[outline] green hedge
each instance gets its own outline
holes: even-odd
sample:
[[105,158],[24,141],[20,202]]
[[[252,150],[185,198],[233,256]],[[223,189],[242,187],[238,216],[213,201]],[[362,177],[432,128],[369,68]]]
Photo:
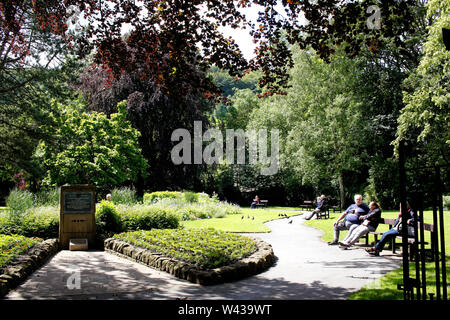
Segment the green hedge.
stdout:
[[[97,206],[96,219],[96,224],[97,234],[100,239],[118,232],[138,230],[148,230],[154,228],[179,228],[180,220],[179,216],[169,209],[154,208],[149,206],[139,205],[130,206],[124,205],[119,205],[115,206],[111,202],[103,201]],[[11,219],[9,214],[5,212],[0,213],[0,234],[17,234],[29,237],[38,237],[46,239],[53,238],[57,238],[59,234],[59,207],[39,207],[37,208],[29,209],[26,214],[21,215],[18,219]]]
[[144,204],[151,204],[153,203],[157,200],[164,199],[178,199],[182,197],[184,195],[180,192],[164,191],[156,191],[158,192],[146,193],[144,194],[143,201]]
[[158,229],[176,228],[179,226],[180,218],[175,214],[174,210],[168,209],[164,209],[143,205],[127,206],[121,205],[117,207],[122,224],[122,230],[126,231],[139,230],[147,230],[155,228]]

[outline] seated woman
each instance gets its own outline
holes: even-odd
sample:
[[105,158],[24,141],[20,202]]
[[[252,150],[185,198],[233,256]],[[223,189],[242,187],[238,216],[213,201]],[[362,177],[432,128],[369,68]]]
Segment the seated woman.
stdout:
[[378,203],[372,200],[369,205],[370,211],[365,215],[359,217],[359,219],[363,221],[361,224],[355,224],[350,227],[349,232],[346,238],[341,242],[339,242],[340,246],[345,249],[351,246],[361,237],[367,234],[367,233],[375,231],[379,224],[381,217],[381,210]]
[[[379,256],[379,254],[383,249],[386,243],[393,238],[400,235],[402,228],[402,221],[401,204],[400,207],[400,212],[392,228],[383,234],[379,241],[376,243],[374,247],[365,249],[368,253],[372,255]],[[407,201],[407,214],[408,212],[407,218],[409,218],[407,221],[407,225],[412,225],[414,221],[414,213],[411,209],[409,204]],[[413,238],[414,233],[412,228],[408,227],[408,236]]]
[[255,197],[255,198],[251,204],[250,208],[256,208],[256,205],[260,203],[260,200],[257,194]]

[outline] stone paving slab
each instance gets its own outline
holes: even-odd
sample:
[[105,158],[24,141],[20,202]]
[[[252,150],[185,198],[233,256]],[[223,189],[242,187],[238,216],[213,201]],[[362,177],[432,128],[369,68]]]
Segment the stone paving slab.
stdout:
[[342,250],[335,246],[329,246],[320,239],[321,231],[304,225],[302,216],[294,216],[290,225],[287,219],[280,219],[266,223],[272,233],[245,234],[249,236],[256,236],[271,244],[277,259],[275,265],[261,274],[231,283],[209,286],[201,286],[174,277],[166,273],[117,256],[100,251],[72,251],[64,250],[55,255],[49,262],[34,273],[21,285],[7,295],[4,299],[55,299],[59,300],[120,299],[178,299],[201,300],[213,299],[254,300],[297,300],[312,299],[319,300],[344,299],[362,287],[401,265],[401,259],[388,259],[382,256],[376,257],[369,256],[364,250],[357,248]]

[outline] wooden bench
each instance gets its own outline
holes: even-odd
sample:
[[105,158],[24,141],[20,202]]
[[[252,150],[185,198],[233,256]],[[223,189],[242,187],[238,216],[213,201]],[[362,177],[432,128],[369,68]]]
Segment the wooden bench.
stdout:
[[316,215],[317,215],[317,219],[322,219],[322,218],[326,219],[330,217],[329,208],[327,207],[323,210],[319,211]]
[[309,209],[314,209],[314,206],[313,201],[303,201],[303,204],[299,205],[299,207],[304,208],[306,208],[309,212]]
[[339,212],[343,210],[339,207],[341,206],[336,206],[338,205],[334,206],[331,206],[331,209],[333,209],[333,213],[335,213],[337,210]]
[[259,207],[264,208],[262,207],[267,207],[268,201],[269,200],[260,200],[260,202],[256,204],[257,209]]
[[[378,240],[378,236],[382,236],[384,232],[373,231],[375,232],[370,232],[365,235],[365,244],[369,246],[369,236],[370,234],[374,236],[375,244]],[[415,237],[409,237],[408,239],[409,251],[409,255],[411,261],[414,255]],[[434,225],[430,224],[424,223],[424,231],[429,231],[431,234],[430,238],[431,240],[431,248],[433,248],[433,242],[432,244],[434,233]],[[382,218],[379,224],[388,224],[390,229],[395,225],[395,219]],[[402,236],[400,235],[391,239],[390,245],[393,253],[395,254],[396,246],[399,243],[396,243],[396,239],[402,240]],[[420,225],[418,223],[418,233],[420,229]],[[424,245],[428,244],[428,242],[423,242]],[[421,242],[417,244],[418,246]]]

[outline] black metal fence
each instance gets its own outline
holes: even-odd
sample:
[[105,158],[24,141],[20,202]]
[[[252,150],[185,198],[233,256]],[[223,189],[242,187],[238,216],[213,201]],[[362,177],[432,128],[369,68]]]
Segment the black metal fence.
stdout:
[[[443,194],[448,191],[441,177],[441,170],[448,170],[449,165],[438,165],[430,167],[423,167],[406,169],[402,147],[400,145],[399,160],[400,197],[402,217],[407,217],[407,200],[413,201],[414,222],[412,226],[414,230],[414,236],[408,235],[408,228],[404,227],[401,232],[402,238],[403,283],[397,287],[403,291],[404,300],[447,300],[447,278],[445,244],[445,234],[443,202]],[[410,183],[407,179],[407,172],[418,173],[409,176],[426,176],[428,181],[420,181],[415,188],[409,188]],[[432,224],[425,224],[424,212],[426,208],[432,208]],[[427,264],[434,263],[435,279],[430,280],[430,272],[427,273]],[[435,282],[435,292],[427,292],[427,283]],[[415,267],[415,272],[410,272],[410,260]]]

